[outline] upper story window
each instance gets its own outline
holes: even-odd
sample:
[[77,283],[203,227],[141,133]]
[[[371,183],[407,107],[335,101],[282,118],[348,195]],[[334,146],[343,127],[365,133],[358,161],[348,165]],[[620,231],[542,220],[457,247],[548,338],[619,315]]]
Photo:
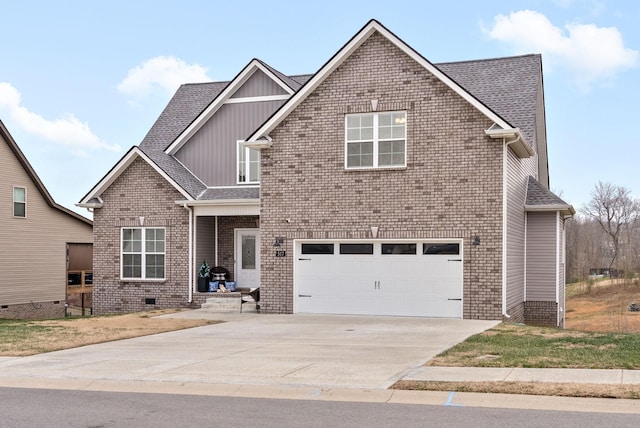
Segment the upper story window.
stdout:
[[164,279],[165,275],[165,228],[123,228],[121,238],[121,279]]
[[345,138],[346,142],[345,153],[345,164],[347,169],[371,168],[406,167],[406,111],[388,112],[346,115]]
[[13,216],[16,217],[22,217],[22,218],[26,217],[26,188],[22,187],[13,187]]
[[252,149],[239,142],[238,145],[238,183],[259,183],[260,179],[260,151],[256,149]]

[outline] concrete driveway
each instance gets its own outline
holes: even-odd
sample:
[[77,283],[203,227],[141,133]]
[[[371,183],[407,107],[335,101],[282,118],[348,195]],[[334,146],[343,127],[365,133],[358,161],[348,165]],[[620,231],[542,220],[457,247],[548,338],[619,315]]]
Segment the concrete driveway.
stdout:
[[[485,321],[395,317],[316,315],[215,314],[211,316],[228,322],[185,330],[26,357],[0,359],[0,386],[63,387],[67,385],[81,388],[96,382],[110,385],[152,383],[159,385],[266,385],[279,388],[291,387],[384,389],[411,372],[437,354],[470,336],[496,325],[498,321]],[[182,317],[203,317],[198,310],[175,315]]]

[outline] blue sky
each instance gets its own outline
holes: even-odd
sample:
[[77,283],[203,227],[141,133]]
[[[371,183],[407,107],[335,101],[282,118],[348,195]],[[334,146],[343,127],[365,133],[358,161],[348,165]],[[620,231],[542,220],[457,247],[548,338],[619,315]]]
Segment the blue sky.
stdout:
[[86,210],[73,207],[131,146],[138,145],[180,83],[232,79],[254,56],[286,74],[314,73],[371,18],[375,18],[428,59],[436,63],[541,52],[543,59],[551,188],[578,209],[588,202],[593,186],[600,180],[629,188],[633,196],[640,197],[640,133],[633,131],[640,120],[640,2],[579,0],[481,1],[327,1],[321,2],[247,1],[225,2],[187,0],[175,1],[29,1],[1,0],[0,116],[57,203],[89,216]]

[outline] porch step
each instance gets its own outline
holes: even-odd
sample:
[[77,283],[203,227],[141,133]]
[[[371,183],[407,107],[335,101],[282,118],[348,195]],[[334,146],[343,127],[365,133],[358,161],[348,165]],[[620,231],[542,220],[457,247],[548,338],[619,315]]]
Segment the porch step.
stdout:
[[[211,296],[208,296],[206,302],[201,305],[201,309],[212,313],[235,312],[240,312],[241,308],[241,293],[237,292],[231,292],[229,293],[211,293]],[[252,302],[246,302],[242,308],[242,312],[245,313],[257,312],[256,304]]]

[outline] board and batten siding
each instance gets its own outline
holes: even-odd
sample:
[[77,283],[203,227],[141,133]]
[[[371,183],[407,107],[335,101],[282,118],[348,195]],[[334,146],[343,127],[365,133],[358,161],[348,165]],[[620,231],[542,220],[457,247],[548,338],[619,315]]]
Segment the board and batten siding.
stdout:
[[525,301],[525,271],[526,215],[524,209],[527,189],[528,175],[535,175],[537,162],[537,156],[530,158],[520,159],[510,148],[506,150],[507,156],[507,190],[506,247],[506,312]]
[[[0,137],[0,207],[0,273],[0,305],[13,305],[18,304],[59,301],[63,303],[66,296],[66,244],[70,242],[79,243],[93,243],[92,225],[49,205],[6,142]],[[26,218],[13,218],[13,185],[26,188]]]
[[238,98],[253,97],[275,95],[286,95],[287,93],[284,88],[277,83],[262,72],[260,71],[256,71],[252,75],[230,98]]
[[225,104],[216,113],[176,154],[176,158],[208,186],[232,186],[237,184],[237,141],[245,139],[277,109],[286,101],[284,100]]
[[557,301],[558,261],[558,250],[559,246],[557,242],[558,218],[557,212],[528,212],[527,217],[527,278],[526,301]]

